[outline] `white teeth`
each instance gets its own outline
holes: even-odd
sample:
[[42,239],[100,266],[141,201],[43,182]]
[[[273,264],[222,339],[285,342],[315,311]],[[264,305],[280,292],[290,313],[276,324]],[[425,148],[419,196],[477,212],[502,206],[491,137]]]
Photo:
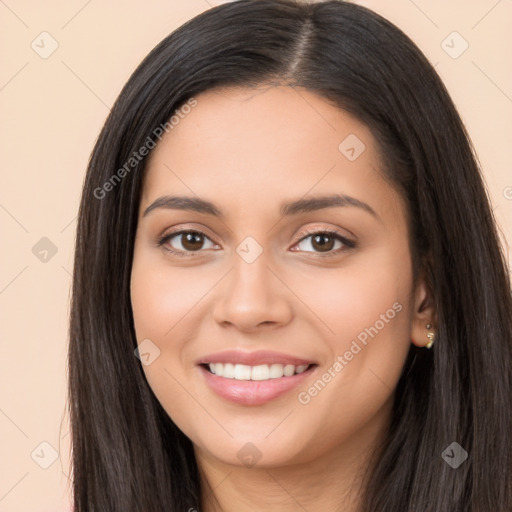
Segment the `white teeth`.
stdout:
[[272,378],[278,378],[283,377],[284,373],[283,372],[283,365],[279,364],[273,364],[270,366],[269,377]]
[[295,372],[295,366],[293,365],[286,365],[284,368],[283,373],[284,371],[284,376],[292,376]]
[[224,367],[220,369],[225,378],[234,378],[235,376],[235,367],[232,363],[227,363],[222,366]]
[[[251,367],[246,365],[236,364],[234,368],[234,378],[237,380],[251,380]],[[223,365],[221,363],[217,363],[216,366],[216,371],[218,371],[220,366],[221,369]],[[220,376],[220,371],[219,373],[215,373]]]
[[260,365],[252,367],[251,378],[251,380],[268,380],[270,377],[270,369],[268,365]]
[[210,372],[218,376],[238,380],[249,380],[260,381],[283,377],[288,377],[302,373],[310,366],[308,364],[295,366],[290,364],[286,365],[278,364],[266,365],[266,364],[254,366],[228,363],[209,363]]
[[295,368],[295,372],[298,374],[302,373],[307,369],[309,365],[305,364],[307,365],[302,365],[298,366]]

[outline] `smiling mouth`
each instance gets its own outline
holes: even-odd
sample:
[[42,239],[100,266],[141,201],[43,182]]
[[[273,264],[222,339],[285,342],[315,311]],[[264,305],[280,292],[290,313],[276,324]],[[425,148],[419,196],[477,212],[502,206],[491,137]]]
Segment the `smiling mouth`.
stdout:
[[267,364],[247,365],[238,363],[210,362],[206,361],[199,364],[204,383],[219,397],[236,404],[246,406],[255,406],[262,405],[290,392],[294,389],[308,381],[317,370],[318,364],[297,360],[298,365],[277,363]]
[[291,377],[305,372],[312,368],[316,364],[291,365],[293,364],[272,364],[270,365],[266,364],[251,366],[250,365],[226,363],[210,363],[201,365],[215,376],[242,381],[265,381],[285,377]]

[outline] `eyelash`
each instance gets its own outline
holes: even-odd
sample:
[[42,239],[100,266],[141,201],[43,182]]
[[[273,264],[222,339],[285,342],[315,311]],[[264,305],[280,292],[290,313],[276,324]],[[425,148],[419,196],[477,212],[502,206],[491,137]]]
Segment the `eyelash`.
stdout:
[[[327,257],[336,256],[345,251],[356,247],[356,243],[339,234],[336,230],[327,228],[322,230],[306,231],[300,240],[295,245],[312,236],[317,235],[328,235],[343,243],[345,247],[329,253],[315,253],[321,257]],[[211,239],[204,233],[198,230],[190,229],[186,229],[173,232],[165,235],[158,240],[157,245],[167,251],[175,255],[182,257],[189,257],[194,256],[194,252],[202,252],[201,250],[197,251],[184,251],[173,249],[164,245],[171,239],[179,235],[186,234],[195,234],[203,236],[211,241]],[[306,252],[315,252],[313,251],[303,251]]]

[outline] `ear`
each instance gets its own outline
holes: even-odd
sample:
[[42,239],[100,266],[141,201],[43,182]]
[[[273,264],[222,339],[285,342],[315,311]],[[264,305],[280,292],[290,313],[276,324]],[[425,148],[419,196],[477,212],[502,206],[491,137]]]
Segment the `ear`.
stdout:
[[[432,332],[437,334],[437,313],[434,302],[432,293],[426,282],[425,278],[421,277],[418,281],[414,294],[414,306],[411,327],[410,338],[412,343],[419,347],[425,347],[430,341],[426,334]],[[429,323],[431,327],[427,329]]]

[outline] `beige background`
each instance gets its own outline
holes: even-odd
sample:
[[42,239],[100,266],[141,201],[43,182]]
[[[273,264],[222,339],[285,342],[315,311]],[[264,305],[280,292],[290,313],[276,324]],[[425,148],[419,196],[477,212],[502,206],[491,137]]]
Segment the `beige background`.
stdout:
[[[217,3],[212,0],[122,1],[77,0],[37,2],[22,0],[0,0],[0,37],[2,57],[0,72],[1,179],[0,192],[0,220],[2,239],[0,274],[1,339],[0,354],[0,512],[69,511],[69,427],[65,416],[67,328],[74,234],[79,197],[88,156],[109,109],[131,72],[150,49],[177,26]],[[370,0],[359,2],[379,12],[402,28],[424,51],[445,82],[469,130],[481,161],[498,221],[503,233],[503,242],[512,240],[512,183],[510,141],[512,122],[512,76],[510,63],[512,0],[394,0],[385,2]],[[464,53],[453,59],[465,46],[464,40],[470,45]],[[57,44],[58,48],[50,56],[45,55]],[[58,250],[53,256],[51,244]]]

